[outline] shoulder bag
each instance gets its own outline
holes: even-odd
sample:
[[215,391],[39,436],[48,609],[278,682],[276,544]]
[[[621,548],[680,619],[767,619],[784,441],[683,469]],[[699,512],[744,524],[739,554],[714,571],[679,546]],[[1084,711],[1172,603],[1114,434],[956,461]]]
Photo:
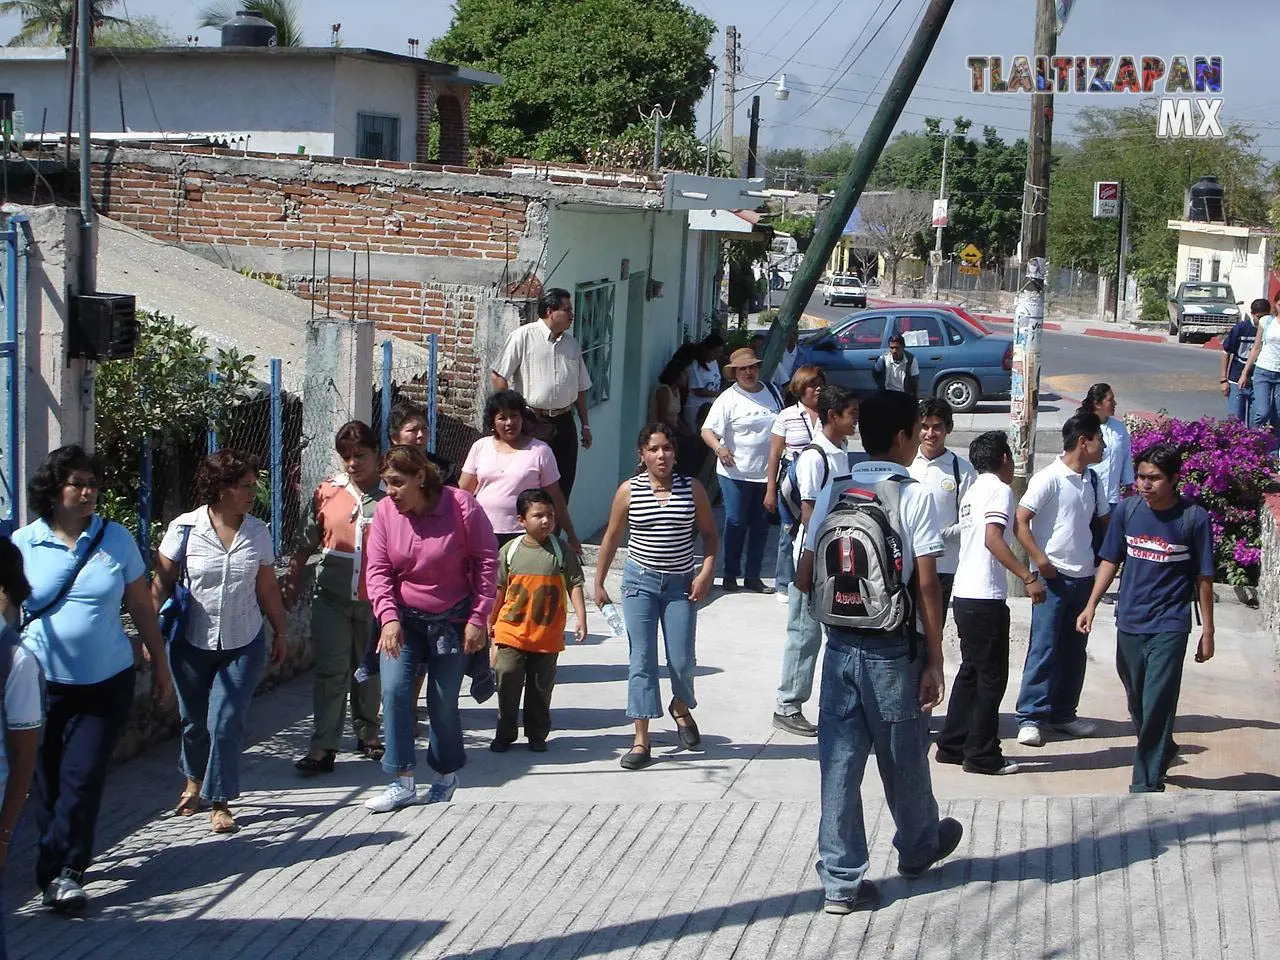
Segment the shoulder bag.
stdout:
[[192,525],[183,525],[180,549],[180,569],[170,595],[162,605],[158,613],[159,629],[162,636],[169,643],[185,639],[185,633],[188,621],[191,602],[191,594],[187,560],[188,544]]
[[26,612],[21,622],[19,633],[23,632],[32,622],[41,618],[50,612],[66,598],[79,575],[87,563],[97,551],[103,540],[109,522],[103,519],[98,531],[91,540],[84,554],[79,557],[68,577],[51,601],[34,611]]

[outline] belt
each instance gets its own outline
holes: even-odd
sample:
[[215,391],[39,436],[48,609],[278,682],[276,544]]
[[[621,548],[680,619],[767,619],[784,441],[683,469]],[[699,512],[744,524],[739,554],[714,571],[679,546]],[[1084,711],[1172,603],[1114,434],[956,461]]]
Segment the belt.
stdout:
[[561,408],[550,409],[542,408],[530,407],[531,411],[537,415],[553,419],[561,417],[572,413],[574,407],[572,405]]

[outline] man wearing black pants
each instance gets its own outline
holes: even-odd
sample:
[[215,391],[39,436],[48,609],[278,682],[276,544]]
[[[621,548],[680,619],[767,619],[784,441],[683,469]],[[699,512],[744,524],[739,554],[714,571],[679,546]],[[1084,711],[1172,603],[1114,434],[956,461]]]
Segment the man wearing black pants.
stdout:
[[962,499],[959,512],[960,542],[959,562],[954,584],[953,614],[961,643],[962,663],[953,686],[943,730],[937,739],[936,759],[943,763],[962,764],[967,773],[1003,775],[1017,772],[1019,766],[1003,757],[998,734],[999,706],[1007,686],[1009,667],[1010,615],[1007,603],[1006,569],[1024,581],[1034,604],[1044,601],[1045,584],[1014,556],[1010,547],[1015,504],[1011,487],[1013,464],[1007,436],[1003,431],[992,431],[975,438],[970,447],[970,459],[979,476]]
[[578,427],[574,419],[575,407],[581,424],[580,438],[582,447],[589,450],[592,440],[588,417],[587,392],[592,385],[579,345],[570,332],[574,320],[571,294],[560,287],[545,290],[539,301],[539,319],[520,327],[512,333],[491,371],[491,384],[494,391],[517,389],[538,419],[532,432],[551,447],[560,474],[559,485],[568,503],[576,475],[579,439]]

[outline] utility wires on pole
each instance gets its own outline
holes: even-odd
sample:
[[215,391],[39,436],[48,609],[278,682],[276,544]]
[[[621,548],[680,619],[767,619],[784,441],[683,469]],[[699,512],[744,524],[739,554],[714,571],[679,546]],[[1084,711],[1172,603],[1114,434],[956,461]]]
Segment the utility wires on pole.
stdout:
[[641,120],[647,122],[652,119],[654,125],[654,144],[651,169],[654,173],[661,169],[662,125],[664,120],[670,121],[674,113],[675,104],[673,103],[670,109],[664,113],[660,105],[655,105],[652,111],[647,115],[640,109]]

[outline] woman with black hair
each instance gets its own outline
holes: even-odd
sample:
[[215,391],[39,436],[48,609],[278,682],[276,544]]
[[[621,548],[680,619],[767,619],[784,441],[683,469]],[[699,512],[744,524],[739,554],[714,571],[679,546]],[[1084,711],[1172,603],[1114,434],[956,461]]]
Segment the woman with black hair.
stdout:
[[523,534],[516,507],[516,500],[523,489],[543,489],[552,499],[557,524],[567,535],[570,547],[576,555],[581,555],[582,547],[576,535],[560,485],[560,474],[551,446],[532,437],[529,429],[533,424],[533,416],[522,396],[516,390],[497,391],[487,400],[484,419],[490,434],[474,442],[463,465],[458,487],[475,496],[492,525],[500,546]]
[[88,901],[81,882],[91,859],[95,828],[111,754],[133,707],[137,654],[120,621],[121,604],[129,613],[151,660],[151,690],[157,706],[167,699],[172,684],[142,556],[129,530],[96,514],[95,509],[103,472],[99,461],[75,444],[53,450],[28,482],[28,507],[36,519],[14,534],[32,592],[24,608],[23,644],[37,657],[46,679],[46,727],[37,764],[35,806],[39,835],[36,877],[45,905],[59,911],[81,910]]
[[211,826],[214,833],[232,833],[238,829],[228,804],[239,797],[239,766],[249,705],[268,658],[263,614],[272,626],[271,664],[284,660],[288,627],[274,565],[274,549],[268,526],[250,514],[257,488],[258,464],[254,457],[226,448],[206,457],[197,471],[197,498],[202,505],[172,521],[159,547],[157,575],[152,589],[157,607],[161,606],[181,574],[190,586],[190,604],[183,634],[169,643],[182,722],[181,766],[187,782],[175,810],[181,816],[193,816],[205,803],[211,807]]
[[698,359],[700,348],[697,344],[687,343],[680,347],[658,376],[658,384],[650,401],[649,422],[670,426],[675,432],[674,439],[677,449],[677,471],[690,475],[697,475],[708,452],[685,422],[683,412],[690,394],[690,368]]
[[[1096,383],[1091,386],[1078,412],[1095,414],[1102,423],[1102,437],[1104,445],[1102,462],[1091,468],[1097,476],[1101,498],[1106,500],[1113,512],[1120,501],[1122,488],[1134,485],[1135,475],[1130,434],[1122,419],[1116,416],[1116,397],[1110,385],[1105,383]],[[1100,536],[1097,546],[1101,546]]]

